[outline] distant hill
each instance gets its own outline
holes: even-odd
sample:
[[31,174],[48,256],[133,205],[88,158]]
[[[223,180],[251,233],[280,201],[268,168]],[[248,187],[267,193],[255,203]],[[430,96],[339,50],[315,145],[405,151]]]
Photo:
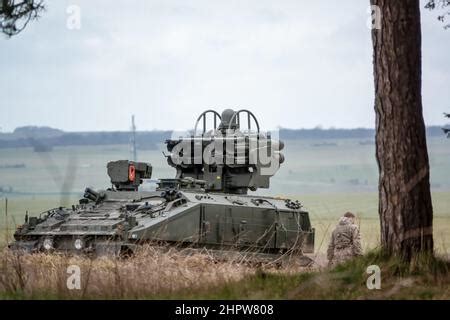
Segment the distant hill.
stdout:
[[[67,146],[76,145],[80,146],[85,145],[106,145],[129,144],[131,135],[129,132],[64,132],[60,130],[51,131],[46,128],[42,130],[35,127],[27,127],[27,129],[21,128],[12,133],[4,134],[0,134],[0,148],[28,147],[45,146]],[[170,137],[172,131],[150,131],[146,132],[136,132],[136,143],[140,149],[152,149],[156,148],[156,144],[163,142]]]
[[27,126],[22,127],[18,127],[11,133],[0,133],[0,140],[4,141],[7,140],[16,140],[30,138],[40,139],[44,139],[56,137],[63,135],[65,132],[61,130],[49,127]]
[[19,138],[20,137],[27,138],[25,137],[43,138],[47,138],[60,136],[64,134],[64,131],[57,129],[56,129],[49,127],[27,126],[23,126],[25,127],[19,127],[14,130],[13,135]]
[[[29,147],[44,146],[55,147],[53,146],[90,145],[100,145],[129,144],[131,135],[130,132],[65,132],[61,130],[48,127],[42,127],[28,126],[18,128],[12,133],[0,133],[0,148]],[[363,144],[368,144],[375,139],[375,130],[362,128],[350,129],[288,129],[282,128],[280,131],[280,138],[284,140],[309,139],[361,139]],[[138,131],[136,134],[136,141],[139,149],[155,149],[158,143],[162,143],[171,137],[172,131]],[[428,137],[443,136],[442,127],[435,126],[431,126],[426,128]]]
[[[280,137],[285,140],[306,139],[346,139],[350,138],[370,140],[375,138],[375,130],[373,129],[362,128],[348,129],[322,129],[318,128],[312,129],[286,129],[282,128],[280,131]],[[426,128],[428,137],[443,136],[443,132],[441,126],[430,126]]]

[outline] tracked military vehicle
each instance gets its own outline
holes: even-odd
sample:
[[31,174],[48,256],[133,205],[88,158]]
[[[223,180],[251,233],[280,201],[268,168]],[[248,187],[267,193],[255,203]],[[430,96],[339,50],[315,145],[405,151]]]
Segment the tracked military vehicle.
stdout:
[[[82,199],[70,208],[55,208],[33,217],[25,216],[25,223],[17,229],[14,235],[15,241],[8,246],[14,250],[23,250],[29,252],[64,252],[93,254],[97,255],[131,253],[140,245],[146,243],[194,249],[205,248],[212,251],[275,256],[286,253],[304,254],[314,252],[314,230],[311,225],[308,213],[302,209],[301,203],[288,199],[247,194],[249,190],[255,191],[259,188],[268,188],[270,178],[284,161],[282,142],[261,131],[257,120],[251,112],[246,110],[235,111],[228,109],[220,115],[211,109],[199,115],[193,131],[186,135],[167,140],[167,163],[177,170],[174,178],[157,180],[158,186],[155,191],[140,191],[141,183],[152,176],[152,166],[146,163],[123,160],[108,162],[106,171],[111,179],[111,187],[105,190],[93,190],[87,187]],[[241,121],[246,116],[247,121],[246,130],[242,129]]]

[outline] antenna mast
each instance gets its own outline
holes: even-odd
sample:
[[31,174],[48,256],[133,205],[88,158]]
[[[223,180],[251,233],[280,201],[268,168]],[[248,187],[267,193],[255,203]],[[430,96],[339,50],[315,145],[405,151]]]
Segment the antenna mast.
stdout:
[[136,116],[132,115],[132,123],[131,127],[132,135],[130,140],[132,157],[133,161],[136,162],[137,160],[136,140],[136,132],[135,117]]

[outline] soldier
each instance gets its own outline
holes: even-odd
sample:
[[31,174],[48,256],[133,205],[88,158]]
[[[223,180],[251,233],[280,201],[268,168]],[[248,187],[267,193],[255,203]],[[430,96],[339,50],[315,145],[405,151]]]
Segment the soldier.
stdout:
[[327,252],[327,256],[329,261],[329,265],[332,266],[336,265],[354,257],[362,255],[361,241],[359,229],[355,222],[355,216],[352,212],[347,212],[340,219],[338,224],[332,234]]

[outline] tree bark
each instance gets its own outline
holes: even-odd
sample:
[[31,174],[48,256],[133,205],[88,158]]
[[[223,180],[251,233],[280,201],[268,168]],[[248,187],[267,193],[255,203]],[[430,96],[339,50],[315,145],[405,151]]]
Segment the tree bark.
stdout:
[[381,229],[381,244],[383,249],[390,254],[398,255],[409,261],[417,252],[433,252],[432,220],[433,216],[429,177],[429,162],[428,158],[425,127],[422,110],[421,83],[421,37],[420,4],[419,0],[371,0],[371,4],[379,7],[381,14],[381,30],[373,29],[372,36],[374,55],[375,103],[376,121],[376,156],[379,169],[379,210]]

